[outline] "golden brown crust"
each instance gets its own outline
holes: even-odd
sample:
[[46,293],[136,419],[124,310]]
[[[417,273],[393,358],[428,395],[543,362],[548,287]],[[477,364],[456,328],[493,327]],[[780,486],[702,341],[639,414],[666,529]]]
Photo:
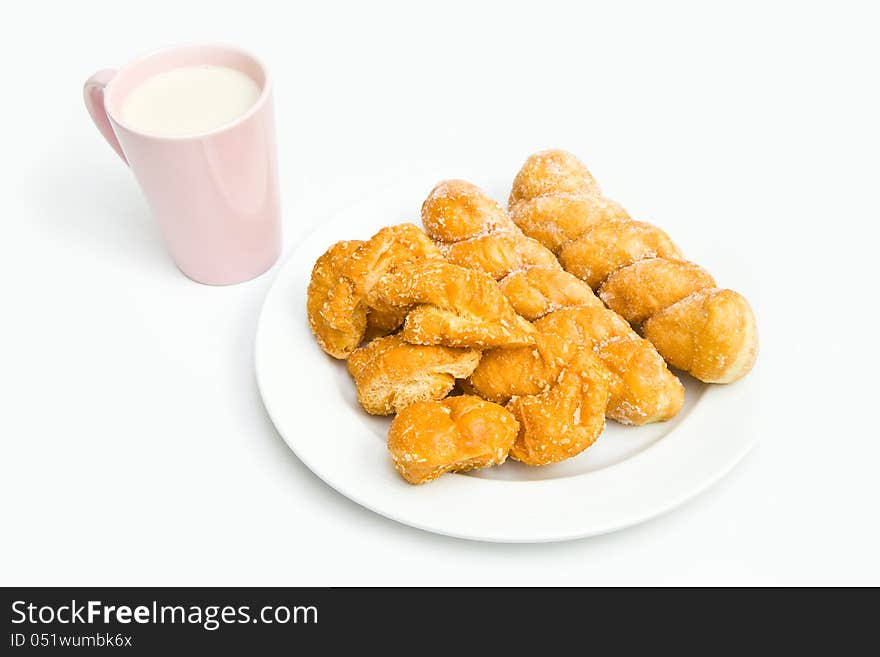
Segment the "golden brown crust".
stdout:
[[731,290],[709,288],[701,290],[654,314],[643,325],[644,335],[657,346],[671,365],[690,372],[700,380],[711,383],[728,383],[739,379],[751,370],[757,357],[758,342],[755,318],[748,301],[741,295]]
[[534,325],[539,332],[554,334],[575,342],[594,346],[619,337],[637,337],[631,326],[617,314],[601,305],[587,306],[561,309],[536,321]]
[[428,235],[436,241],[441,251],[449,262],[485,273],[498,280],[515,271],[537,266],[559,269],[560,265],[553,254],[538,242],[525,236],[510,219],[506,211],[480,188],[464,180],[446,180],[439,183],[433,188],[422,206],[422,219]]
[[355,293],[363,297],[368,295],[378,280],[387,272],[406,263],[422,260],[442,260],[443,256],[430,238],[419,228],[413,224],[403,223],[382,228],[372,237],[353,253],[347,263],[343,273],[353,282]]
[[377,339],[354,351],[348,360],[348,369],[356,384],[359,403],[369,414],[386,415],[399,412],[416,401],[439,400],[446,396],[454,387],[456,378],[463,379],[471,374],[480,360],[480,354],[478,350],[407,344],[399,334]]
[[546,392],[513,398],[507,406],[520,425],[516,441],[510,452],[511,457],[529,466],[539,466],[558,462],[579,454],[593,444],[605,427],[605,413],[608,397],[607,374],[604,367],[589,350],[581,348]]
[[552,193],[557,194],[569,194],[574,196],[599,195],[600,190],[586,166],[574,155],[563,150],[553,149],[535,153],[527,159],[514,180],[509,200],[509,208],[517,203]]
[[366,327],[366,308],[355,293],[351,281],[344,276],[344,269],[351,256],[364,242],[356,240],[336,242],[315,262],[307,292],[307,315],[310,327],[322,349],[334,358],[344,359],[361,343]]
[[[411,223],[384,228],[367,241],[338,242],[316,261],[308,290],[307,317],[321,347],[336,358],[346,358],[362,407],[371,414],[398,414],[389,428],[388,446],[395,467],[409,483],[419,484],[451,471],[463,471],[503,463],[508,455],[530,466],[547,465],[577,455],[595,442],[609,417],[625,423],[640,424],[669,419],[681,409],[685,390],[661,357],[708,382],[730,382],[750,371],[758,350],[754,316],[746,299],[732,290],[719,290],[706,270],[681,259],[677,248],[660,228],[631,220],[623,208],[604,196],[585,166],[565,151],[547,151],[531,156],[515,179],[509,202],[513,218],[479,188],[462,180],[444,181],[435,187],[421,208],[427,235]],[[466,395],[446,397],[457,385]],[[629,324],[641,325],[645,340]]]
[[[440,240],[441,251],[459,263],[494,276],[509,272],[498,285],[515,311],[529,320],[545,319],[542,325],[549,328],[533,337],[534,343],[520,349],[508,341],[504,348],[488,350],[465,386],[492,401],[505,402],[514,396],[529,396],[548,392],[582,345],[608,360],[608,379],[612,388],[608,416],[623,422],[640,424],[669,418],[678,411],[683,400],[683,388],[650,344],[638,337],[626,322],[604,306],[587,285],[576,277],[555,267],[555,255],[504,222],[495,203],[479,188],[463,181],[444,181],[437,185],[423,205],[423,220],[431,237]],[[533,161],[535,172],[554,170],[559,179],[571,181],[578,171],[569,154],[553,152]],[[581,318],[565,330],[561,328],[565,314],[549,319],[563,309],[575,309],[580,307],[592,307],[573,316]],[[527,176],[521,180],[522,204],[531,202],[524,196],[541,187]],[[527,264],[518,254],[531,249],[537,254]],[[619,338],[627,339],[606,348],[606,341]],[[479,235],[459,242],[453,239],[475,234]],[[623,371],[630,363],[636,367],[631,373]],[[473,247],[466,258],[462,255],[465,247]],[[438,207],[444,212],[442,221],[437,219]],[[647,376],[644,382],[637,380],[638,376]],[[414,318],[412,313],[407,321],[407,327]]]
[[389,272],[378,281],[369,297],[377,307],[390,306],[399,308],[415,306],[407,315],[402,334],[405,340],[413,344],[439,344],[452,347],[486,348],[524,345],[533,343],[534,328],[515,313],[492,278],[481,272],[464,268],[444,261],[423,260]]
[[[538,242],[527,237],[510,221],[505,211],[479,187],[462,180],[446,180],[437,184],[429,194],[422,207],[422,219],[429,236],[436,240],[446,259],[457,265],[486,274],[497,280],[505,280],[504,295],[516,311],[519,304],[533,315],[548,312],[553,303],[572,301],[584,296],[584,292],[567,281],[555,256]],[[548,289],[555,281],[563,286],[558,291]],[[515,346],[508,341],[507,347]]]
[[395,332],[403,325],[407,313],[407,309],[389,308],[369,308],[367,312],[367,325],[364,337],[364,342],[369,342],[377,338],[385,336]]
[[580,349],[577,343],[565,337],[542,333],[537,333],[534,346],[510,349],[494,349],[484,352],[483,357],[475,370],[466,382],[472,391],[488,400],[499,403],[505,403],[513,396],[533,395],[547,390],[557,379],[562,371]]
[[503,403],[512,396],[534,394],[547,389],[567,365],[582,346],[591,349],[608,371],[609,398],[606,412],[607,416],[622,423],[638,425],[670,419],[681,409],[684,399],[684,389],[680,381],[668,369],[663,359],[649,342],[638,336],[624,320],[602,305],[570,308],[556,311],[535,322],[538,333],[533,347],[487,351],[468,381],[476,393],[490,400]]
[[663,359],[653,346],[635,333],[627,323],[614,312],[598,305],[559,310],[534,323],[539,332],[553,334],[576,344],[589,345],[610,373],[610,393],[607,416],[622,423],[638,425],[670,419],[681,409],[684,401],[684,388],[678,378],[668,370]]
[[662,230],[649,224],[632,221],[619,205],[604,198],[589,171],[571,154],[555,154],[549,157],[545,151],[528,159],[514,181],[510,199],[510,207],[514,221],[524,232],[557,253],[562,266],[595,289],[601,285],[600,296],[606,304],[635,325],[642,325],[645,334],[668,362],[707,382],[730,382],[745,375],[752,368],[757,352],[757,333],[753,312],[742,296],[700,294],[716,285],[711,276],[697,265],[682,260],[679,250]]
[[433,239],[441,242],[452,243],[471,239],[499,230],[516,229],[507,213],[499,203],[487,195],[477,186],[462,180],[445,180],[436,185],[423,203],[421,211],[422,222],[428,235]]
[[517,313],[530,321],[534,321],[553,311],[563,308],[584,305],[602,306],[601,302],[587,285],[573,275],[563,270],[543,267],[535,267],[530,269],[514,272],[499,281],[500,288]]
[[307,313],[311,329],[323,350],[335,358],[345,359],[362,343],[369,329],[370,337],[395,330],[403,321],[400,309],[386,308],[376,309],[372,320],[368,319],[369,305],[366,298],[381,276],[397,267],[421,260],[443,260],[443,255],[426,234],[413,224],[402,224],[383,228],[367,241],[346,241],[335,244],[315,262],[307,294]]
[[678,414],[684,403],[685,391],[681,382],[667,367],[665,361],[650,342],[637,336],[615,338],[595,347],[594,351],[610,373],[608,417],[624,424],[640,426],[649,423],[666,421]]
[[583,235],[564,246],[559,253],[559,259],[564,268],[586,282],[594,291],[612,273],[623,267],[646,258],[681,258],[681,253],[665,232],[653,225],[636,221],[604,222],[590,227]]
[[532,267],[541,267],[561,270],[561,266],[555,256],[540,243],[517,232],[518,233],[495,233],[450,244],[441,245],[441,251],[449,262],[472,269],[485,272],[498,281],[511,273]]
[[592,226],[604,222],[630,219],[629,215],[624,208],[614,201],[598,195],[577,196],[568,194],[560,194],[539,197],[517,203],[510,208],[511,216],[515,224],[528,236],[537,240],[551,251],[557,254],[564,245],[580,236]]
[[402,410],[393,421],[388,434],[388,447],[395,468],[408,483],[419,484],[432,480],[447,472],[459,472],[501,464],[506,460],[509,451],[517,436],[519,426],[512,414],[502,407],[474,396],[465,395],[438,401],[417,402]]
[[417,307],[408,314],[402,333],[405,339],[413,344],[436,345],[481,349],[498,348],[509,348],[532,344],[534,340],[534,330],[528,322],[517,316],[510,320],[486,320],[466,314],[429,305],[423,305]]
[[610,275],[600,287],[598,295],[607,306],[635,325],[639,325],[649,317],[695,292],[708,287],[715,287],[715,282],[711,275],[701,267],[688,261],[657,258],[648,258],[619,269]]

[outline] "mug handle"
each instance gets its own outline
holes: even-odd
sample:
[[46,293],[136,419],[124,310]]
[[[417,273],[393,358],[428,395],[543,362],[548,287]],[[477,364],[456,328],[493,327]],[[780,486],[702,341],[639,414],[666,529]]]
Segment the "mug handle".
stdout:
[[105,108],[104,99],[104,89],[117,72],[112,69],[105,69],[96,73],[87,80],[84,86],[83,93],[85,105],[92,119],[99,131],[108,143],[126,164],[128,163],[120,144],[113,130]]

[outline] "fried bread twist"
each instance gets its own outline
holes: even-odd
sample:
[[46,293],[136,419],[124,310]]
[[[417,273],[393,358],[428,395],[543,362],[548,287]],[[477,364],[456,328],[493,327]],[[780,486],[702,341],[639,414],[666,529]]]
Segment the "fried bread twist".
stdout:
[[440,346],[425,346],[408,344],[399,333],[373,340],[366,345],[355,350],[347,361],[348,369],[356,384],[358,399],[361,405],[369,414],[386,415],[397,413],[416,401],[438,400],[447,396],[454,386],[456,379],[465,379],[473,372],[480,359],[480,351],[472,349],[459,349]]
[[485,272],[497,281],[514,272],[534,267],[561,268],[554,255],[535,240],[528,237],[515,225],[501,205],[476,186],[463,180],[446,180],[436,185],[423,203],[421,213],[424,227],[428,235],[435,240],[440,250],[450,263]]
[[681,409],[684,399],[684,389],[681,383],[668,369],[660,356],[650,343],[636,335],[624,320],[606,308],[591,305],[565,308],[551,312],[534,323],[538,332],[534,347],[487,351],[467,382],[471,390],[492,401],[502,403],[514,396],[538,394],[549,389],[576,355],[579,347],[591,349],[607,370],[609,395],[605,415],[624,424],[639,425],[671,419]]
[[[591,349],[609,371],[608,417],[629,424],[641,424],[668,419],[677,413],[683,403],[684,389],[651,344],[638,336],[627,323],[602,304],[589,287],[573,275],[559,269],[551,252],[525,236],[506,217],[504,211],[479,188],[463,181],[444,181],[435,187],[422,206],[422,218],[428,234],[448,257],[459,257],[464,251],[452,249],[461,245],[474,246],[467,253],[466,262],[503,277],[499,284],[504,294],[518,313],[533,321],[538,332],[534,345],[523,349],[494,349],[486,352],[465,387],[489,400],[504,403],[514,396],[543,394],[550,388],[583,347]],[[563,322],[563,317],[578,317],[581,323]]]
[[519,432],[510,453],[511,457],[527,465],[536,466],[551,464],[577,455],[592,445],[605,428],[605,411],[608,401],[607,369],[588,348],[579,348],[577,353],[544,392],[512,398],[506,406],[519,423]]
[[377,281],[367,299],[370,306],[380,309],[411,308],[406,317],[401,334],[404,340],[412,344],[485,349],[495,347],[512,347],[533,344],[535,331],[531,324],[516,314],[494,280],[482,272],[465,268],[440,260],[424,260],[408,263],[389,272]]
[[413,224],[401,224],[383,228],[367,241],[352,240],[339,242],[331,246],[315,263],[307,293],[307,315],[311,329],[323,350],[334,358],[345,359],[361,344],[368,330],[374,335],[394,331],[403,321],[406,313],[400,308],[370,309],[366,299],[379,279],[386,273],[405,263],[423,260],[443,260],[443,256],[425,233]]
[[679,250],[662,229],[647,223],[634,221],[618,204],[604,197],[589,171],[574,155],[563,151],[551,150],[531,155],[515,178],[509,200],[509,207],[513,221],[529,236],[534,238],[556,253],[562,266],[596,290],[606,305],[637,327],[657,348],[669,364],[686,371],[704,382],[727,383],[739,379],[751,370],[757,355],[757,330],[754,315],[747,300],[735,291],[718,289],[712,277],[700,267],[683,259]]
[[593,293],[574,277],[563,271],[554,255],[537,241],[526,236],[515,224],[500,204],[475,185],[464,180],[445,180],[434,187],[422,205],[421,214],[424,227],[449,262],[486,273],[496,279],[517,313],[531,321],[553,309],[587,303],[600,303]]
[[345,267],[352,253],[362,245],[362,240],[339,241],[332,245],[316,262],[313,268],[307,294],[307,315],[310,327],[322,349],[334,358],[344,359],[359,345],[362,340],[367,327],[367,309],[355,295],[352,284],[344,275]]
[[479,271],[453,265],[445,260],[437,247],[425,233],[411,223],[382,228],[371,240],[338,242],[318,259],[313,269],[307,297],[307,312],[310,325],[321,347],[334,358],[346,359],[366,338],[389,333],[403,325],[402,336],[408,342],[415,344],[476,348],[525,345],[533,342],[534,328],[515,312],[490,276]]
[[417,402],[403,409],[392,422],[388,434],[388,446],[395,469],[411,484],[420,484],[435,479],[447,472],[461,472],[500,464],[504,462],[518,435],[519,426],[513,415],[501,406],[474,396],[465,395],[447,398],[441,401],[427,401]]

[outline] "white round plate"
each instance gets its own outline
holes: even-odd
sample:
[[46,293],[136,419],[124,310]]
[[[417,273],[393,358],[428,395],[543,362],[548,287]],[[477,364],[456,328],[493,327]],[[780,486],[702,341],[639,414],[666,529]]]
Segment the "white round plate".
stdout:
[[[422,486],[409,485],[394,471],[384,443],[390,419],[367,415],[358,405],[355,390],[344,363],[325,356],[313,338],[306,319],[306,291],[313,263],[334,242],[343,239],[366,239],[382,226],[408,221],[421,225],[418,216],[421,201],[435,181],[431,179],[385,189],[325,222],[296,248],[279,272],[267,296],[259,319],[255,352],[257,381],[268,413],[286,443],[311,470],[333,488],[367,508],[402,523],[433,532],[475,540],[506,542],[539,542],[565,540],[610,532],[650,519],[681,504],[721,478],[748,452],[757,435],[748,421],[752,405],[760,399],[756,372],[734,385],[710,386],[682,375],[687,389],[685,408],[672,421],[641,427],[625,427],[611,421],[595,445],[575,458],[543,468],[530,468],[510,460],[501,466],[465,474],[450,474]],[[489,190],[504,199],[503,187]]]

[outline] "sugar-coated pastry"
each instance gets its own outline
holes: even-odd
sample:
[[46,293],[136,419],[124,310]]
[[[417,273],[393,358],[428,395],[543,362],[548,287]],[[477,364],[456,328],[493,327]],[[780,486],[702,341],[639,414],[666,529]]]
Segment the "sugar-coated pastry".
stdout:
[[676,376],[669,371],[664,360],[650,342],[638,336],[620,316],[606,308],[595,306],[583,306],[554,312],[537,321],[534,326],[540,332],[553,334],[571,341],[589,344],[610,373],[608,417],[625,424],[641,425],[671,419],[682,409],[685,394],[684,387]]
[[538,334],[532,347],[486,351],[468,381],[474,392],[488,399],[502,403],[513,396],[533,394],[551,385],[581,347],[590,348],[606,369],[609,393],[606,416],[625,424],[641,425],[671,419],[681,408],[684,401],[684,389],[681,383],[668,369],[663,359],[648,341],[638,336],[623,319],[603,306],[592,305],[562,309],[551,313],[534,322]]
[[528,158],[514,181],[509,202],[512,218],[525,234],[539,241],[557,254],[563,267],[597,290],[605,303],[642,331],[671,365],[684,369],[697,378],[709,383],[728,383],[745,376],[753,366],[757,354],[758,340],[754,314],[745,298],[729,290],[718,290],[711,276],[697,265],[683,260],[680,251],[662,230],[649,224],[633,221],[620,206],[604,197],[594,178],[575,156],[559,151],[544,151]]
[[519,202],[550,194],[569,194],[576,196],[598,195],[601,191],[586,166],[572,154],[562,150],[554,149],[540,152],[531,156],[521,168],[514,180],[508,206],[512,206]]
[[534,267],[540,267],[561,270],[561,266],[555,255],[535,240],[527,237],[518,231],[514,233],[495,233],[450,244],[440,244],[441,251],[449,262],[472,269],[482,271],[498,281],[511,273]]
[[367,312],[367,325],[364,337],[364,341],[368,342],[376,338],[385,336],[395,332],[403,325],[408,310],[404,308],[369,308]]
[[644,335],[655,344],[671,365],[690,372],[700,380],[711,383],[727,383],[737,380],[751,370],[757,357],[758,341],[755,318],[748,301],[738,293],[729,289],[705,288],[694,293],[652,315],[642,326]]
[[539,332],[535,337],[535,344],[527,347],[487,350],[467,382],[468,389],[486,399],[498,403],[506,403],[511,397],[537,394],[548,389],[558,378],[562,371],[580,349],[581,345],[565,336],[560,336]]
[[356,293],[362,297],[366,297],[380,278],[386,273],[405,263],[423,260],[442,260],[442,254],[430,238],[419,228],[413,224],[405,223],[386,227],[381,229],[352,254],[345,270],[346,276],[353,282]]
[[420,484],[435,479],[446,472],[460,472],[497,465],[504,462],[517,437],[519,426],[513,415],[503,407],[474,396],[467,395],[447,398],[441,401],[416,402],[401,411],[392,422],[388,434],[388,446],[395,469],[411,484]]
[[367,310],[355,293],[353,285],[344,274],[345,267],[351,256],[364,242],[356,240],[336,242],[315,262],[307,292],[307,317],[312,331],[324,351],[335,358],[344,359],[359,345],[363,338],[367,323]]
[[649,317],[688,296],[697,290],[716,286],[712,276],[700,266],[688,261],[660,258],[647,258],[621,268],[610,275],[601,286],[598,293],[602,301],[610,308],[635,325],[640,325]]
[[487,195],[477,186],[462,180],[447,180],[439,183],[433,188],[423,203],[421,210],[421,218],[428,236],[441,243],[453,243],[467,240],[486,235],[492,232],[507,232],[517,230],[505,209],[498,202]]
[[[492,401],[505,402],[513,396],[533,395],[549,389],[582,346],[591,349],[607,368],[610,391],[607,416],[620,422],[636,424],[666,420],[676,414],[683,404],[684,389],[651,344],[639,337],[625,321],[603,305],[589,286],[577,277],[549,263],[556,258],[548,249],[535,250],[534,243],[503,218],[497,204],[478,187],[465,181],[452,180],[438,183],[422,205],[422,216],[428,235],[436,241],[448,259],[451,249],[472,243],[481,244],[480,257],[460,259],[459,263],[495,276],[508,272],[499,282],[502,292],[517,313],[543,327],[527,347],[517,348],[510,342],[500,349],[489,349],[463,387]],[[528,195],[544,188],[532,183],[540,172],[552,172],[559,180],[572,182],[583,168],[571,157],[554,150],[521,181],[518,198],[522,203],[531,201]],[[519,253],[542,253],[524,263]]]
[[[351,241],[336,244],[315,263],[308,292],[307,308],[310,325],[322,349],[336,358],[347,358],[363,341],[395,331],[403,324],[402,336],[412,344],[441,345],[452,347],[483,348],[531,344],[534,331],[528,322],[516,314],[492,278],[483,272],[457,266],[446,261],[433,241],[414,225],[402,224],[384,228],[366,242]],[[547,251],[535,242],[537,248]]]
[[358,399],[362,407],[370,414],[385,415],[399,412],[416,401],[441,400],[454,388],[455,380],[467,378],[476,367],[480,359],[480,351],[472,349],[459,349],[440,346],[411,345],[398,334],[379,338],[354,351],[347,361],[348,369],[356,384]]
[[366,241],[344,241],[334,245],[315,262],[307,294],[307,313],[311,329],[323,350],[335,358],[345,359],[360,345],[369,330],[370,337],[394,331],[403,321],[403,310],[384,308],[371,313],[366,299],[376,282],[386,273],[406,263],[433,259],[442,261],[443,257],[439,250],[421,229],[412,224],[401,224],[384,228]]
[[585,283],[570,273],[560,269],[540,267],[535,267],[514,272],[499,281],[500,288],[517,313],[530,321],[534,321],[554,311],[564,308],[585,305],[602,306],[602,302]]
[[680,258],[680,251],[662,230],[650,224],[631,220],[594,224],[584,234],[565,245],[559,252],[559,260],[565,269],[578,277],[595,290],[609,275],[621,268],[646,258]]
[[558,253],[564,245],[582,235],[593,225],[609,221],[629,219],[629,215],[624,208],[614,201],[598,195],[576,196],[569,193],[549,196],[541,196],[516,203],[510,209],[512,219],[523,232],[541,243],[554,253]]
[[485,273],[454,265],[445,261],[423,260],[390,271],[377,282],[370,297],[371,305],[378,307],[412,308],[408,313],[401,335],[408,342],[415,344],[476,348],[505,347],[519,346],[533,343],[534,330],[531,324],[516,314],[494,280]]
[[511,457],[529,466],[540,466],[558,462],[576,455],[590,447],[604,430],[608,391],[605,368],[589,349],[581,348],[553,383],[544,391],[532,395],[515,397],[508,403],[507,407],[519,423],[519,432],[510,453]]
[[447,180],[439,183],[432,189],[422,206],[422,220],[428,235],[433,239],[449,262],[485,273],[498,280],[513,272],[533,267],[561,268],[555,256],[537,241],[525,236],[513,222],[500,204],[475,185],[464,180]]
[[586,166],[571,153],[553,149],[529,156],[513,182],[507,209],[475,185],[463,180],[443,180],[433,188],[420,209],[424,231],[411,223],[385,227],[367,240],[337,241],[314,264],[307,294],[307,318],[321,348],[335,358],[346,359],[363,410],[374,415],[393,415],[387,445],[395,468],[408,483],[421,484],[443,475],[502,464],[509,457],[530,466],[546,466],[576,456],[594,444],[604,429],[606,417],[632,426],[668,420],[683,408],[685,389],[666,363],[709,383],[729,383],[747,374],[756,360],[758,340],[755,318],[747,299],[732,290],[720,289],[706,269],[686,260],[666,233],[652,224],[633,220],[621,205],[606,197]]

